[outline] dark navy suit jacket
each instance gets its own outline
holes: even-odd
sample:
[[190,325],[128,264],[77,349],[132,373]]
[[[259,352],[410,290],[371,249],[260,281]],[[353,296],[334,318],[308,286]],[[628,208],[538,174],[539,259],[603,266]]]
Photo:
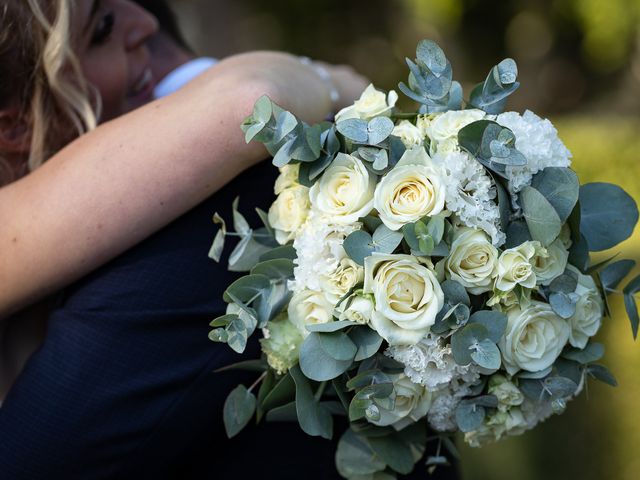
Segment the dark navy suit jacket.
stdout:
[[[239,194],[246,213],[256,206],[267,209],[273,199],[272,186],[278,171],[266,161],[246,172],[209,199],[155,235],[73,286],[50,318],[44,346],[34,354],[0,410],[0,478],[33,480],[146,479],[234,478],[323,479],[338,478],[333,459],[337,439],[332,442],[306,436],[296,424],[277,423],[253,426],[227,441],[222,422],[222,407],[228,392],[239,383],[249,386],[257,374],[239,373],[212,373],[215,369],[245,358],[259,356],[257,343],[253,341],[242,358],[225,345],[208,341],[209,321],[224,312],[222,292],[237,275],[227,272],[225,263],[217,264],[206,257],[216,229],[210,219],[216,210],[229,220],[231,202]],[[257,215],[247,215],[258,226]]]

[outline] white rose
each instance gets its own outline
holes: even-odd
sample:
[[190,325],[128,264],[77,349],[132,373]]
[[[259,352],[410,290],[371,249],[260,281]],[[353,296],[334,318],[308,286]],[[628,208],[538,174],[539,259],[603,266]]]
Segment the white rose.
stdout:
[[431,153],[445,151],[449,152],[458,150],[458,132],[464,127],[476,121],[483,119],[487,115],[484,111],[476,109],[468,109],[470,110],[450,111],[435,115],[431,121],[427,129],[427,134],[431,140]]
[[495,285],[497,289],[506,292],[512,290],[517,284],[527,288],[534,288],[536,284],[536,276],[531,263],[539,243],[528,241],[519,246],[503,251],[498,260],[498,271]]
[[413,148],[411,147],[422,145],[424,137],[420,129],[407,120],[403,120],[395,126],[392,132],[392,135],[399,137],[407,148]]
[[305,338],[309,333],[305,326],[308,325],[328,323],[333,320],[333,306],[327,300],[323,293],[310,290],[304,290],[293,294],[288,307],[288,315],[289,319],[298,329]]
[[277,196],[283,191],[288,188],[299,185],[298,179],[299,175],[300,163],[293,164],[291,163],[284,166],[279,169],[280,174],[276,180],[274,187],[274,192]]
[[359,218],[367,215],[373,209],[373,197],[377,178],[367,170],[360,160],[350,155],[339,153],[331,164],[310,190],[311,203],[314,209],[330,217],[332,222],[338,224],[352,224]]
[[490,377],[488,384],[488,394],[495,395],[498,399],[499,403],[498,408],[501,411],[506,411],[509,407],[521,405],[524,399],[524,396],[517,386],[508,380],[505,376],[499,374],[495,374]]
[[445,273],[448,278],[461,284],[472,294],[477,295],[491,290],[494,277],[497,273],[498,251],[492,244],[487,234],[480,230],[462,227],[456,230],[449,257],[445,261]]
[[306,186],[298,185],[284,189],[278,196],[270,208],[268,214],[268,222],[275,231],[276,240],[281,244],[285,244],[294,238],[298,230],[304,223],[308,215],[310,209],[309,190]]
[[416,344],[428,333],[444,303],[444,294],[433,272],[419,262],[416,257],[409,255],[391,255],[374,253],[365,259],[365,273],[364,292],[374,294],[375,309],[371,317],[371,326],[391,345],[409,345]]
[[545,248],[541,246],[537,248],[536,253],[532,260],[533,270],[536,276],[536,283],[547,286],[557,277],[563,273],[566,267],[569,253],[560,239],[556,239],[552,244]]
[[267,322],[266,326],[263,330],[264,338],[260,339],[261,347],[267,358],[268,364],[280,375],[284,374],[294,365],[298,362],[299,352],[299,348],[303,340],[303,338],[298,329],[294,324],[289,321],[286,315],[282,315],[272,321]]
[[340,110],[335,116],[335,122],[353,118],[358,118],[368,120],[378,116],[389,116],[398,99],[397,93],[392,89],[386,96],[383,92],[376,90],[371,83],[363,92],[358,100],[355,101],[353,105]]
[[569,264],[568,269],[575,273],[578,278],[578,284],[575,292],[579,297],[576,306],[576,312],[568,321],[571,328],[569,342],[573,347],[581,349],[585,348],[589,338],[595,335],[599,329],[601,324],[603,313],[604,303],[593,279],[590,275],[585,275]]
[[416,126],[420,131],[421,136],[423,139],[428,136],[429,129],[432,119],[433,115],[426,115],[422,114],[417,116],[416,121]]
[[536,372],[546,369],[554,363],[569,339],[570,329],[568,322],[556,315],[548,304],[532,300],[530,305],[523,309],[515,307],[507,312],[508,321],[506,330],[499,344],[505,367],[508,373],[512,375],[521,369],[532,372]]
[[345,257],[340,260],[335,270],[329,274],[320,276],[320,286],[321,290],[325,295],[330,303],[334,305],[356,285],[362,281],[364,277],[364,269],[359,265],[349,258]]
[[366,324],[370,321],[372,313],[374,309],[374,303],[369,295],[357,295],[343,302],[342,302],[338,309],[338,319],[352,321],[362,324]]
[[414,222],[425,216],[438,215],[445,207],[445,189],[444,179],[439,170],[432,163],[423,147],[417,147],[411,150],[407,150],[399,162],[377,185],[374,196],[374,206],[385,225],[392,230],[399,230],[403,225]]
[[369,422],[379,426],[393,426],[397,431],[415,423],[427,414],[432,402],[432,394],[424,386],[414,383],[404,374],[390,375],[394,386],[395,400],[391,409],[387,409],[377,405],[380,416],[378,421],[368,417]]

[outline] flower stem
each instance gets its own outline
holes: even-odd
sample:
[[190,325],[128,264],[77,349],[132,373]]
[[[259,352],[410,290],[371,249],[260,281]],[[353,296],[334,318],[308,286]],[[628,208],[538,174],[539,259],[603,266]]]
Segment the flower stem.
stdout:
[[248,391],[251,392],[266,376],[268,371],[264,371],[249,388]]

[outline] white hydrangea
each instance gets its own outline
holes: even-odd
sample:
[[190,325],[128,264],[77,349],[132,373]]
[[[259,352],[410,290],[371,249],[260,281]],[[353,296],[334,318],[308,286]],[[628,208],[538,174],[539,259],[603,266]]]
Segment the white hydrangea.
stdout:
[[427,416],[428,422],[432,429],[439,432],[456,431],[457,429],[457,424],[455,420],[455,411],[461,399],[451,394],[447,389],[438,393],[434,398],[430,409]]
[[445,199],[447,209],[455,213],[461,223],[469,227],[482,229],[490,236],[494,245],[501,246],[507,238],[500,228],[500,214],[496,199],[497,194],[492,180],[479,162],[465,152],[437,153],[432,159],[435,164],[441,166],[445,173],[446,192]]
[[297,254],[296,265],[294,272],[295,280],[289,283],[289,288],[294,292],[299,292],[306,289],[317,291],[321,291],[320,279],[324,276],[331,275],[336,269],[341,259],[345,258],[346,254],[342,245],[344,238],[354,231],[361,228],[361,224],[357,222],[347,225],[340,225],[332,224],[329,218],[312,211],[306,222],[301,228],[293,242]]
[[505,112],[496,117],[497,123],[512,130],[516,138],[515,146],[528,160],[527,165],[519,167],[507,167],[506,173],[509,180],[512,192],[518,192],[525,186],[529,185],[534,174],[547,167],[568,167],[571,163],[571,153],[559,138],[557,130],[548,119],[542,119],[534,113],[528,110],[522,115],[516,112]]
[[[464,379],[463,384],[472,369],[472,365],[464,366],[457,365],[453,357],[450,345],[445,345],[441,337],[430,333],[417,344],[405,346],[391,346],[385,351],[386,355],[405,365],[405,373],[413,382],[426,386],[429,390],[434,391],[446,388],[455,379]],[[475,375],[471,373],[471,377],[476,381]]]

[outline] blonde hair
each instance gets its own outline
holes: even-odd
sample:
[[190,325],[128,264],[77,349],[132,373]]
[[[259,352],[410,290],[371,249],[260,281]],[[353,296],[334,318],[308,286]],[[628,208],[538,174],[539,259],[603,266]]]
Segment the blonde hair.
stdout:
[[0,107],[18,101],[21,114],[29,128],[29,154],[25,161],[24,170],[34,170],[75,137],[95,128],[99,114],[99,97],[88,85],[82,74],[79,62],[73,51],[73,37],[71,23],[75,0],[8,0],[0,14],[0,61],[4,68],[0,75]]

